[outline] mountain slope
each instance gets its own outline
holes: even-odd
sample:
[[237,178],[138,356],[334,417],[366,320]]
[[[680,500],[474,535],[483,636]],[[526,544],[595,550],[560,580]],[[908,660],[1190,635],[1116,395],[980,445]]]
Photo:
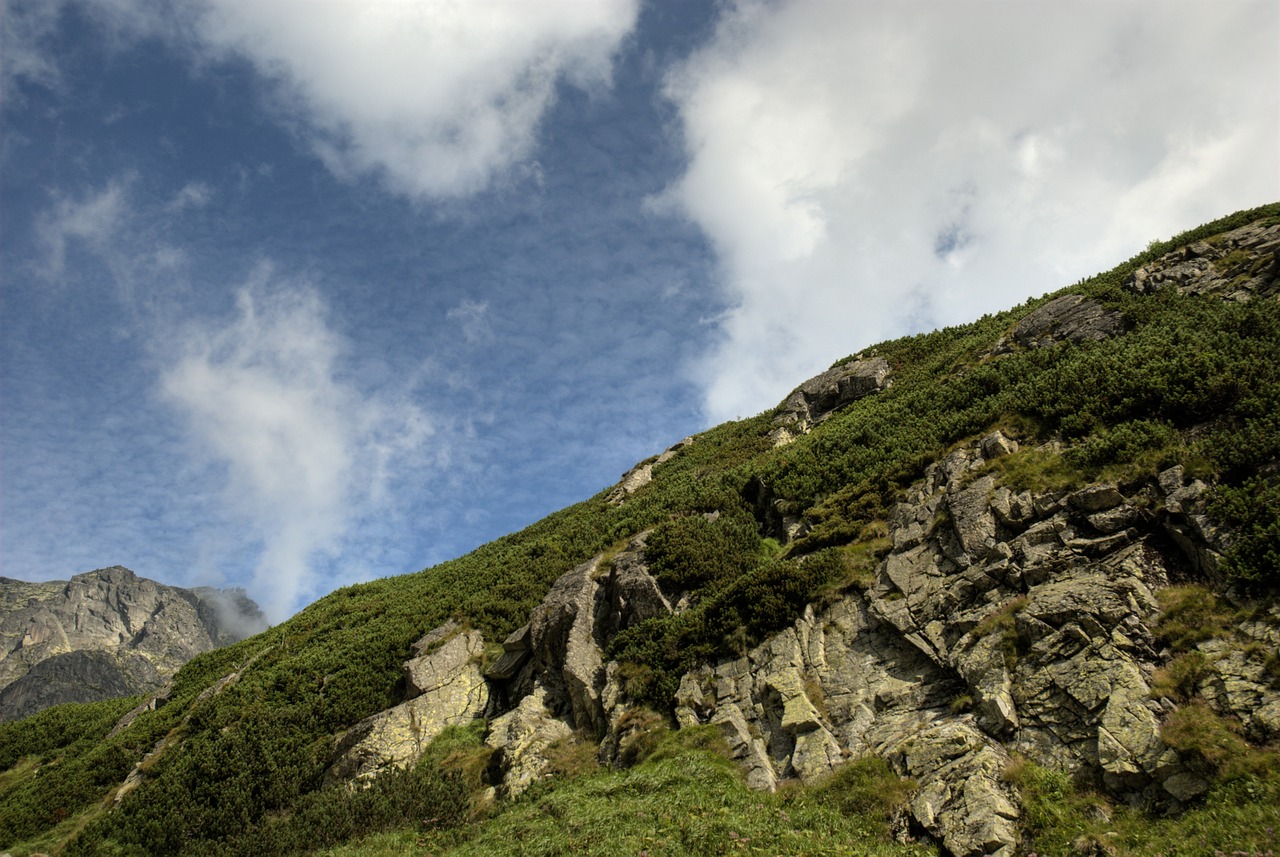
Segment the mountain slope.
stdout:
[[[1279,205],[1206,225],[1074,287],[975,323],[882,344],[803,384],[774,411],[707,431],[636,467],[614,488],[448,564],[335,592],[269,632],[196,658],[178,673],[166,703],[118,724],[110,706],[63,707],[0,729],[0,842],[18,854],[39,846],[80,854],[299,853],[409,822],[429,853],[491,840],[485,830],[529,830],[520,813],[603,790],[631,802],[655,776],[677,793],[688,785],[663,760],[706,766],[717,752],[736,758],[749,784],[808,781],[770,805],[724,796],[736,822],[766,832],[800,803],[871,815],[870,835],[926,836],[954,854],[1053,847],[1087,835],[1127,801],[1178,814],[1231,804],[1242,813],[1231,827],[1201,823],[1218,848],[1265,849],[1264,828],[1276,818],[1275,717],[1280,431]],[[700,828],[676,806],[630,803],[676,840],[652,844],[653,853],[751,849],[736,829]],[[885,756],[871,791],[907,794],[900,802],[859,800],[847,760]],[[802,816],[794,854],[841,836],[820,811]],[[478,709],[488,721],[460,732],[420,716],[444,698],[465,721]],[[537,853],[613,853],[607,836],[571,838],[538,848]],[[1137,817],[1113,823],[1134,849],[1168,829]],[[637,773],[582,773],[598,755]],[[373,785],[352,792],[340,780],[358,773]],[[1096,796],[1076,797],[1067,771]]]
[[185,663],[198,653],[237,641],[266,627],[265,618],[243,592],[204,588],[188,590],[157,583],[117,566],[74,576],[71,580],[32,583],[0,577],[0,721],[17,719],[61,703],[94,701],[156,691]]

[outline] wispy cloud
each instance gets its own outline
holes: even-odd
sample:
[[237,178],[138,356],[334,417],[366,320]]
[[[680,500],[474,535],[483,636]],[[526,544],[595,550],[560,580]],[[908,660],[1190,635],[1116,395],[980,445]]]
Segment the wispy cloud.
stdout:
[[50,45],[67,10],[72,7],[92,20],[97,37],[117,49],[132,43],[141,37],[163,33],[176,37],[182,29],[163,5],[152,0],[0,0],[0,103],[22,98],[20,83],[33,83],[49,89],[60,90],[66,87],[65,72]]
[[113,236],[121,229],[128,214],[126,199],[126,180],[117,178],[108,182],[102,190],[87,192],[78,198],[55,196],[51,207],[39,221],[37,233],[45,251],[40,270],[49,280],[60,277],[66,271],[68,250],[76,241],[83,242],[87,250],[101,254],[109,252]]
[[213,188],[207,183],[199,181],[192,181],[183,186],[174,196],[165,208],[171,213],[180,213],[189,209],[198,209],[209,205],[214,196]]
[[906,16],[900,3],[742,0],[727,7],[712,40],[668,76],[667,93],[678,107],[690,162],[681,180],[655,202],[685,213],[705,231],[716,248],[733,308],[699,371],[712,421],[756,412],[833,359],[888,336],[965,320],[1088,275],[1158,238],[1228,211],[1272,200],[1278,193],[1276,38],[1280,8],[1266,1],[1219,4],[959,2],[921,6],[928,14]]
[[235,317],[218,323],[196,322],[185,333],[186,346],[180,358],[160,379],[164,397],[181,411],[201,451],[227,466],[226,503],[239,514],[263,548],[252,589],[273,619],[281,619],[325,587],[314,570],[319,559],[338,553],[350,524],[380,500],[389,456],[417,447],[432,431],[422,411],[404,403],[385,402],[361,392],[340,377],[339,368],[345,343],[329,325],[321,298],[308,286],[282,281],[264,266],[238,294]]
[[446,317],[457,324],[467,343],[474,344],[491,339],[493,334],[489,319],[489,301],[476,301],[464,298],[460,303],[446,313]]
[[57,63],[40,47],[56,29],[61,10],[61,2],[24,2],[20,0],[3,0],[0,10],[0,71],[0,101],[8,102],[15,92],[15,84],[20,81],[29,81],[51,88],[60,84],[61,76]]
[[612,55],[635,22],[638,0],[601,0],[597,2],[498,0],[477,4],[435,0],[369,3],[358,0],[276,0],[212,0],[199,20],[198,31],[205,44],[247,57],[261,74],[275,83],[274,101],[333,170],[344,175],[379,174],[393,190],[417,197],[451,197],[475,192],[531,154],[540,120],[553,100],[556,83],[563,79],[587,88],[608,82]]

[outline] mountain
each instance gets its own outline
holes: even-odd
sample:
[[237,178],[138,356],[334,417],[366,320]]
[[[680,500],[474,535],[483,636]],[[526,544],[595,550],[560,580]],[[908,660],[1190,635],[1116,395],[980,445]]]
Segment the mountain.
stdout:
[[268,624],[257,606],[241,590],[181,589],[142,578],[125,568],[117,566],[77,575],[66,581],[31,583],[0,577],[0,721],[17,719],[66,702],[90,702],[157,691],[193,656],[229,644],[265,629]]
[[729,854],[1193,854],[1274,852],[1280,805],[1280,216],[1280,204],[1236,214],[1159,244],[1110,271],[974,323],[883,343],[840,360],[765,413],[690,437],[638,465],[602,493],[447,564],[336,591],[268,632],[191,659],[162,698],[58,707],[0,729],[0,843],[14,854]]

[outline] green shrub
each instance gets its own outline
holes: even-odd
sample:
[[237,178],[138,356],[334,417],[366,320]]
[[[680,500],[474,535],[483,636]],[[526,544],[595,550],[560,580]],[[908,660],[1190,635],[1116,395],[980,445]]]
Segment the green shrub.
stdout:
[[1209,496],[1208,511],[1212,518],[1233,533],[1233,539],[1224,558],[1223,569],[1229,576],[1257,587],[1275,587],[1280,584],[1280,481],[1252,478],[1237,486],[1225,485],[1216,487]]

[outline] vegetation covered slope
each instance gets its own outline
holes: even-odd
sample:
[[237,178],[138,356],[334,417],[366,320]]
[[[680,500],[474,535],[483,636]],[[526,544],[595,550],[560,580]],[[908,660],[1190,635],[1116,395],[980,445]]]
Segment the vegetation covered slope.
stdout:
[[[1180,247],[1250,223],[1280,223],[1280,206],[1273,205],[1208,224],[1065,291],[1088,297],[1123,320],[1124,334],[1046,348],[1001,347],[1018,325],[1053,296],[962,326],[882,344],[866,353],[883,359],[893,373],[893,386],[842,409],[790,444],[773,445],[774,412],[711,429],[661,465],[658,476],[618,504],[605,492],[459,559],[419,573],[339,590],[267,633],[196,658],[179,673],[167,702],[119,727],[120,703],[62,707],[0,729],[0,848],[88,854],[226,854],[303,852],[404,825],[427,830],[426,852],[486,840],[486,825],[518,832],[518,813],[556,812],[555,781],[498,810],[481,808],[483,748],[457,739],[413,769],[359,793],[324,783],[338,734],[403,698],[401,667],[416,639],[448,619],[459,619],[498,641],[525,623],[554,580],[578,564],[649,529],[649,561],[663,588],[687,595],[689,610],[632,627],[615,638],[610,655],[625,664],[632,694],[669,717],[680,677],[695,666],[739,653],[793,622],[806,605],[873,574],[887,546],[885,522],[907,488],[956,445],[1000,427],[1045,451],[1011,458],[1005,478],[1031,486],[1075,486],[1100,478],[1141,481],[1177,463],[1210,484],[1210,515],[1230,537],[1217,577],[1201,583],[1270,597],[1280,583],[1280,306],[1273,297],[1245,302],[1124,284],[1144,265]],[[1024,780],[1024,825],[1033,842],[1073,841],[1097,826],[1071,784],[1032,767],[1009,773]],[[1260,768],[1225,769],[1207,804],[1274,806],[1276,775],[1268,760]],[[675,775],[642,768],[635,773],[590,773],[566,764],[561,787],[587,795]],[[771,853],[844,853],[847,832],[815,810],[813,831],[765,849]],[[1252,752],[1226,723],[1188,729],[1206,752]],[[795,800],[823,802],[839,815],[862,810],[841,803],[847,784],[812,788]],[[699,839],[684,850],[712,854],[753,849],[739,839]],[[722,805],[756,819],[736,791],[726,786]],[[883,836],[893,809],[868,809]],[[568,837],[536,853],[573,853]],[[763,814],[791,811],[760,798]],[[679,846],[654,844],[650,853],[681,853]],[[789,537],[779,518],[804,521]],[[675,745],[667,755],[708,751]],[[718,791],[711,774],[697,788]],[[1264,829],[1268,815],[1245,816]]]

